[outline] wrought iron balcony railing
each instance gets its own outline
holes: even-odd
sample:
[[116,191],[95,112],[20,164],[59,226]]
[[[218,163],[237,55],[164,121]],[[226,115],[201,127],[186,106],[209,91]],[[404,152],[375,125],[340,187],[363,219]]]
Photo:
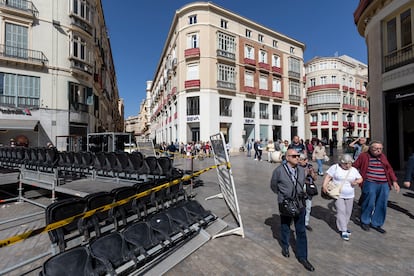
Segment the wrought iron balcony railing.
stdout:
[[13,58],[21,60],[25,60],[29,62],[43,64],[47,64],[48,60],[45,55],[41,51],[37,51],[24,48],[22,48],[0,44],[0,57]]

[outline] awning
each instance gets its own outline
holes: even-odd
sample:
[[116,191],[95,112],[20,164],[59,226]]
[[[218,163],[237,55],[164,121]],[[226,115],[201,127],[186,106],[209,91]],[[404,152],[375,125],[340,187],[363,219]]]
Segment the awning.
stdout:
[[0,119],[0,130],[31,130],[33,131],[39,122],[38,120],[24,120],[4,119]]

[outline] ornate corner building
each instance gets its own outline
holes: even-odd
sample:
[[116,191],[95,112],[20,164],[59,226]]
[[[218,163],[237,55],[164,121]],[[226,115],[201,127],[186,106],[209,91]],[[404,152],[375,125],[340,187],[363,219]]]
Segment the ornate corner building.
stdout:
[[303,53],[305,45],[302,43],[231,12],[210,2],[196,2],[185,6],[177,10],[173,19],[146,101],[150,114],[148,125],[151,138],[158,142],[170,142],[207,141],[212,134],[222,131],[233,149],[244,145],[247,140],[286,139],[290,140],[293,135],[304,136]]
[[8,146],[8,141],[17,137],[25,137],[29,146],[44,146],[47,141],[53,141],[59,149],[66,150],[71,142],[82,148],[88,132],[123,131],[123,104],[119,97],[115,72],[110,43],[105,24],[103,12],[100,0],[61,0],[57,1],[37,0],[32,1],[20,0],[6,1],[2,0],[0,6],[0,143]]
[[370,101],[371,133],[373,139],[383,141],[387,155],[394,168],[403,168],[405,162],[414,150],[414,104],[414,46],[413,42],[414,34],[414,1],[406,0],[391,1],[387,0],[361,0],[354,14],[354,20],[360,35],[365,37],[368,50],[368,62],[369,70],[367,90]]
[[306,128],[310,133],[312,138],[317,138],[328,141],[331,139],[337,142],[340,147],[346,139],[357,136],[369,138],[370,134],[369,121],[369,106],[366,88],[368,69],[367,65],[348,56],[345,55],[337,57],[316,57],[312,59],[305,64],[306,78],[306,107],[307,113],[305,118]]

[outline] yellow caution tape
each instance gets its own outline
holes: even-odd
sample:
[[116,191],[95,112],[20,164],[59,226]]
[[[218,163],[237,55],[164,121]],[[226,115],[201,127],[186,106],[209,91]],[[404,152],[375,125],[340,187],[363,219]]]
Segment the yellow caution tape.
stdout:
[[118,206],[123,205],[134,199],[137,199],[148,195],[153,192],[157,192],[161,190],[172,186],[178,184],[183,181],[187,181],[208,171],[216,168],[220,166],[225,165],[229,168],[231,163],[225,162],[220,164],[211,166],[207,168],[197,171],[190,175],[186,175],[179,179],[174,180],[149,189],[129,197],[110,204],[105,205],[95,209],[87,211],[83,213],[61,220],[36,229],[27,231],[23,233],[6,239],[0,240],[0,248],[2,248],[11,245],[29,238],[67,225],[78,219],[90,217],[97,213],[107,211],[113,208]]

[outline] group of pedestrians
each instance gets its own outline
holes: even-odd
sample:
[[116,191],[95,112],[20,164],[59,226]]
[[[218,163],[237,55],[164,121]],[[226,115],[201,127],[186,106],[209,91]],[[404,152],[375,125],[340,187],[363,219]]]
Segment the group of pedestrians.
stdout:
[[[360,186],[362,191],[360,200],[361,204],[360,225],[365,232],[373,229],[382,234],[387,233],[383,226],[385,222],[389,192],[393,189],[398,193],[400,189],[395,173],[383,152],[383,144],[379,141],[373,141],[366,146],[366,138],[360,138],[349,145],[355,148],[355,155],[343,154],[338,159],[338,163],[329,167],[323,180],[322,189],[326,194],[329,181],[340,186],[340,194],[335,201],[336,213],[336,226],[341,238],[347,242],[350,238],[351,232],[348,226],[353,208],[356,186]],[[309,271],[314,271],[315,269],[308,259],[306,229],[312,231],[309,220],[313,197],[306,194],[306,181],[315,181],[317,176],[310,163],[305,148],[299,144],[295,136],[285,155],[286,160],[272,172],[271,188],[277,195],[280,210],[286,199],[291,198],[295,193],[300,214],[292,216],[286,215],[280,212],[282,253],[283,257],[289,257],[290,224],[295,224],[296,244],[296,256],[299,262]],[[316,160],[323,160],[326,153],[322,144],[318,143],[312,154],[312,158],[318,162],[318,174],[323,176],[323,172],[319,168],[323,165]],[[414,154],[410,159],[407,172],[403,184],[408,188],[414,173]]]

